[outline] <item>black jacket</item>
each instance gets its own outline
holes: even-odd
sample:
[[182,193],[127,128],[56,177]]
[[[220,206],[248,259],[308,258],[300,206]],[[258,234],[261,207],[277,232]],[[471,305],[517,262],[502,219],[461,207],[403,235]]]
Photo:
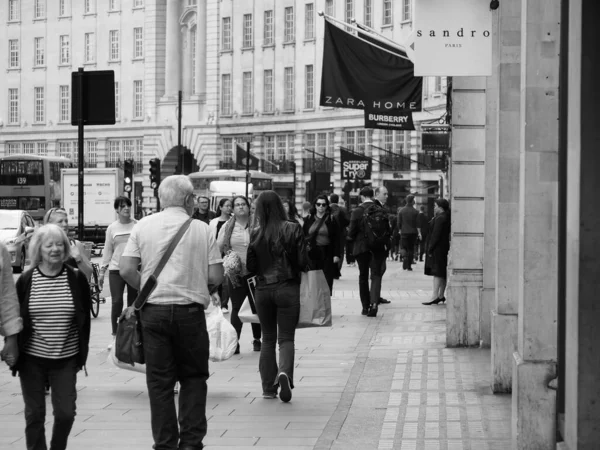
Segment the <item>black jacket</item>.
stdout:
[[353,255],[355,256],[370,251],[363,223],[363,218],[365,209],[375,202],[364,202],[352,211],[348,234],[348,239],[354,242],[353,249]]
[[397,224],[399,231],[401,235],[414,234],[418,233],[417,227],[418,228],[417,218],[419,213],[412,205],[407,205],[401,209],[398,213],[397,218]]
[[417,226],[420,230],[423,237],[424,238],[428,235],[429,225],[428,226],[429,220],[429,219],[425,213],[421,212],[420,211],[417,217]]
[[[65,268],[75,308],[75,320],[77,325],[79,340],[79,352],[76,357],[77,361],[77,367],[80,369],[84,367],[86,363],[89,351],[89,346],[91,322],[90,312],[91,308],[90,286],[84,274],[79,270],[65,264]],[[18,337],[19,352],[22,353],[26,344],[30,338],[32,333],[32,325],[29,313],[29,301],[33,271],[37,269],[34,267],[23,273],[16,282],[16,288],[20,306],[21,315],[23,322],[23,328]],[[17,365],[13,369],[13,375],[16,375],[19,365],[17,361]]]
[[258,244],[255,242],[256,230],[252,232],[248,248],[246,265],[249,272],[257,276],[258,286],[271,284],[292,279],[300,281],[300,272],[305,270],[308,264],[306,245],[301,226],[297,223],[287,221],[282,223],[279,239],[271,245],[266,245],[262,242]]
[[450,221],[447,213],[443,213],[434,217],[430,223],[430,235],[428,236],[427,249],[428,253],[436,255],[447,255],[450,247]]
[[[340,228],[337,221],[335,219],[330,213],[326,218],[324,222],[327,228],[330,241],[331,251],[333,256],[341,257],[341,245]],[[316,216],[311,214],[305,220],[303,226],[304,235],[308,238],[310,229],[313,224],[320,219],[317,219]]]

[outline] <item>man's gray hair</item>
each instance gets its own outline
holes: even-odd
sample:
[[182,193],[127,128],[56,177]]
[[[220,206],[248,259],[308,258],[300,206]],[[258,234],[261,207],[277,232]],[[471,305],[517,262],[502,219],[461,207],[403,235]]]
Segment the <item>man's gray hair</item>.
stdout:
[[158,190],[158,194],[162,208],[172,207],[176,206],[185,207],[186,196],[193,194],[193,184],[187,175],[173,175],[167,177],[163,180],[162,180]]
[[377,187],[374,192],[375,196],[379,195],[382,190],[385,189],[387,192],[387,188],[384,186],[380,186],[382,187]]

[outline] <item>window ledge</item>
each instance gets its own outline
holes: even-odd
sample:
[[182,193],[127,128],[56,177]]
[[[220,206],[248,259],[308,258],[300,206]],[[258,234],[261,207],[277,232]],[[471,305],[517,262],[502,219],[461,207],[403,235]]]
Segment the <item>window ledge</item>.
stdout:
[[144,62],[144,57],[138,57],[136,58],[132,58],[132,62]]
[[225,49],[220,51],[221,54],[232,54],[233,52],[233,50],[231,49]]
[[108,14],[120,14],[121,12],[121,10],[110,10],[109,9]]
[[97,13],[95,12],[87,12],[89,13],[84,13],[83,16],[86,17],[96,17],[97,15]]
[[141,118],[133,118],[132,117],[131,122],[143,122],[144,120],[144,119],[140,117]]
[[144,10],[144,6],[135,6],[131,8],[133,9],[131,10],[136,11],[142,11]]
[[316,38],[312,37],[314,38],[310,38],[304,39],[304,43],[312,43],[316,42]]
[[72,65],[69,63],[62,63],[57,65],[59,66],[57,67],[62,68],[70,68]]
[[222,114],[218,117],[223,118],[233,118],[233,115],[231,114]]
[[263,44],[262,47],[263,49],[270,48],[275,48],[275,44],[273,43],[269,43],[271,44]]
[[265,112],[263,110],[262,115],[275,115],[274,111],[271,111]]
[[294,41],[288,41],[283,43],[283,45],[284,47],[289,46],[294,46],[295,48],[296,41],[295,43],[295,39]]
[[35,18],[34,17],[33,22],[43,22],[47,21],[47,18],[45,17],[41,18]]
[[9,67],[8,69],[7,67],[7,72],[19,72],[21,71],[21,67]]
[[412,23],[412,19],[406,19],[408,20],[403,20],[399,23],[402,25],[412,24],[410,23]]
[[239,116],[244,117],[253,117],[254,115],[254,113],[252,112],[248,113],[243,113]]
[[45,71],[46,70],[46,66],[44,65],[42,66],[35,66],[31,69],[34,71],[39,70]]
[[109,59],[108,64],[120,64],[121,62],[121,60],[119,59],[115,60],[110,60]]
[[62,120],[58,122],[57,121],[57,125],[70,125],[71,123],[71,121],[70,120],[66,121],[68,120]]
[[20,123],[9,123],[5,126],[10,127],[17,128],[21,127]]
[[83,65],[86,66],[93,66],[97,65],[97,62],[93,61],[89,61],[91,62],[84,62]]
[[247,52],[247,51],[254,52],[254,48],[253,46],[251,47],[242,47],[241,50],[242,53]]
[[283,109],[282,114],[294,114],[295,112],[294,108],[289,110],[284,110]]
[[307,108],[303,109],[303,112],[314,112],[315,110],[315,108]]
[[21,22],[20,18],[19,20],[11,20],[7,21],[7,24],[10,25],[12,24],[17,25],[21,23]]
[[36,127],[46,126],[46,122],[35,122],[30,125]]
[[60,16],[58,17],[59,21],[65,19],[69,19],[69,20],[73,17],[70,15],[66,15],[64,16]]

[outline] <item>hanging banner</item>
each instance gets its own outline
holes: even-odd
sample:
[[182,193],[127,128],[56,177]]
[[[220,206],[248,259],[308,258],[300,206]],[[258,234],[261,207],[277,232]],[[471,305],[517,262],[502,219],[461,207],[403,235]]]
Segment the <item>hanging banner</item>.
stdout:
[[389,111],[381,112],[370,109],[365,109],[365,128],[400,130],[416,130],[413,121],[412,112],[408,111]]
[[246,149],[236,144],[236,170],[246,170],[247,166],[247,158],[249,158],[249,170],[259,170],[259,159],[250,153],[246,151]]
[[398,110],[407,111],[420,111],[422,96],[422,78],[414,76],[414,67],[412,62],[405,58],[404,53],[391,47],[373,44],[374,39],[364,40],[345,31],[326,20],[323,59],[323,65],[320,101],[320,106],[356,109],[370,108],[377,111]]
[[344,180],[367,180],[371,179],[372,163],[372,159],[366,156],[358,155],[342,148],[340,148],[341,174],[341,178]]
[[415,2],[415,42],[414,53],[415,75],[420,76],[492,76],[492,12],[487,1],[477,0],[419,0]]

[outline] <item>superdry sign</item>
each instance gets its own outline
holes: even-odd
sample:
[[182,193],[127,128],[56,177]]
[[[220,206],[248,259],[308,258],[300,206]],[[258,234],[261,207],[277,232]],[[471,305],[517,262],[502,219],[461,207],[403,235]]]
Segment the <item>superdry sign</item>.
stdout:
[[366,180],[371,179],[372,159],[366,156],[358,155],[344,149],[340,149],[341,172],[341,178],[344,180]]
[[395,110],[420,111],[422,96],[422,78],[414,76],[414,65],[405,55],[388,47],[372,43],[373,41],[354,36],[326,20],[323,59],[323,65],[320,101],[320,106],[356,109],[371,109],[380,111]]

